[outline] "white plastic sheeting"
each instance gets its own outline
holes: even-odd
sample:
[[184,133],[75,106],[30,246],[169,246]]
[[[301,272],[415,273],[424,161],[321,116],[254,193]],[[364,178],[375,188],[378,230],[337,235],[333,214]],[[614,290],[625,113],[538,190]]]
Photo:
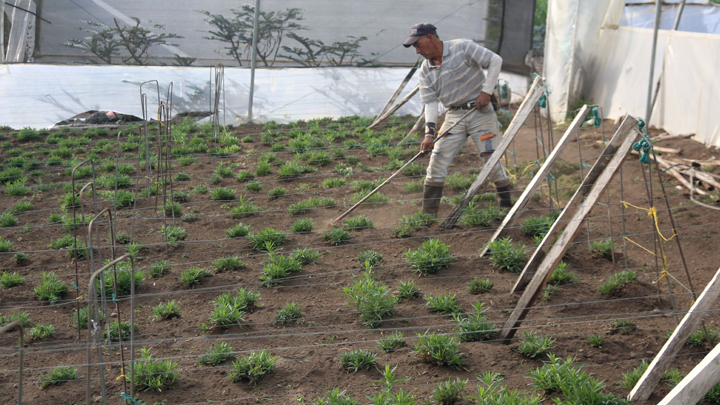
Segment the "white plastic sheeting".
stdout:
[[[700,4],[687,4],[684,8],[678,30],[690,32],[720,34],[720,6],[716,5]],[[625,8],[620,24],[622,26],[645,28],[653,28],[655,15],[655,5],[647,4],[631,6]],[[663,6],[660,28],[664,30],[671,30],[673,26],[677,13],[680,8],[677,4],[672,6]]]
[[[550,92],[550,114],[555,121],[564,120],[569,103],[582,97],[591,99],[601,107],[606,118],[616,119],[625,114],[644,116],[646,108],[653,29],[618,27],[624,5],[622,0],[597,0],[593,2],[574,0],[549,0],[548,25],[544,70]],[[658,39],[654,84],[661,78],[661,87],[650,125],[662,128],[670,133],[682,134],[695,133],[694,140],[720,147],[720,80],[714,71],[720,64],[720,35],[661,30]]]
[[[191,111],[210,111],[209,100],[210,89],[208,68],[172,67],[94,66],[66,66],[30,64],[0,65],[0,125],[8,125],[14,128],[29,127],[50,127],[60,121],[89,110],[110,110],[142,117],[139,86],[143,81],[156,80],[160,83],[160,96],[164,100],[167,93],[167,85],[173,81],[173,114]],[[261,121],[274,120],[278,122],[325,117],[336,117],[352,115],[372,116],[378,113],[408,72],[408,68],[324,68],[320,69],[258,69],[255,76],[254,119]],[[237,125],[247,120],[248,93],[250,70],[238,68],[225,68],[225,92],[220,101],[220,123]],[[526,78],[502,73],[501,78],[509,81],[515,102],[525,96]],[[157,117],[157,88],[151,83],[142,87],[148,97],[149,117]],[[410,114],[419,115],[422,109],[419,98],[414,98],[397,112],[398,115]],[[400,98],[417,85],[417,76],[410,81]]]

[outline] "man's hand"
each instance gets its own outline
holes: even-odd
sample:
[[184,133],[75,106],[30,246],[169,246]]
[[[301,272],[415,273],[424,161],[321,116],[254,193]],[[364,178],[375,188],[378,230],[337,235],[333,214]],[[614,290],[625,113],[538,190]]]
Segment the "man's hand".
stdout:
[[420,146],[420,150],[423,154],[423,156],[432,151],[434,144],[433,146],[434,137],[428,136],[426,136],[422,142]]
[[482,92],[481,93],[476,99],[476,102],[475,107],[480,110],[484,108],[490,103],[491,99],[491,95],[486,93]]

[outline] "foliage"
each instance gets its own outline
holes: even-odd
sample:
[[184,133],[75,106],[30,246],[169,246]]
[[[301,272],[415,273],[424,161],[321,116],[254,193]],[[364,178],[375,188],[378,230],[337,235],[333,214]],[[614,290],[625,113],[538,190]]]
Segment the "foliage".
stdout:
[[429,296],[425,298],[427,302],[426,306],[431,309],[431,311],[443,314],[456,314],[462,312],[462,309],[459,304],[455,295],[453,294],[443,294],[445,295]]
[[52,325],[39,324],[32,327],[28,333],[30,340],[35,341],[50,337],[56,332],[56,327]]
[[154,24],[151,30],[141,27],[140,19],[133,17],[129,17],[135,22],[134,26],[121,25],[115,18],[115,26],[113,27],[91,21],[85,21],[87,27],[80,27],[81,30],[91,35],[89,40],[70,39],[63,44],[66,46],[80,49],[95,56],[98,60],[85,58],[85,61],[94,64],[101,62],[112,64],[113,58],[119,56],[123,64],[138,65],[146,65],[149,58],[149,50],[153,47],[161,45],[175,45],[167,41],[172,39],[184,38],[176,34],[170,33],[163,33],[157,34],[152,31],[164,30],[165,26],[158,24]]
[[181,274],[180,279],[185,286],[188,287],[199,284],[203,278],[212,276],[212,274],[203,268],[193,267],[186,270]]
[[405,253],[406,259],[410,265],[411,270],[415,273],[421,275],[434,274],[438,273],[441,269],[447,268],[453,260],[449,249],[449,245],[443,243],[438,239],[434,238],[425,241],[417,250],[410,249]]
[[165,320],[170,319],[181,316],[179,308],[175,300],[164,303],[160,303],[153,308],[153,315],[156,320],[160,319]]
[[235,199],[235,190],[233,189],[222,187],[218,187],[220,188],[213,189],[210,194],[210,199],[213,200],[224,201],[231,200]]
[[350,372],[356,373],[358,371],[362,369],[368,370],[372,366],[376,365],[376,354],[362,349],[360,349],[353,351],[345,352],[341,355],[340,362],[342,367]]
[[578,283],[579,281],[573,272],[568,270],[569,265],[566,263],[561,261],[548,280],[548,284],[557,285],[567,284],[574,283]]
[[[208,32],[210,36],[204,38],[225,43],[226,55],[231,56],[242,66],[242,58],[243,52],[247,52],[249,56],[252,52],[252,35],[254,23],[255,8],[247,3],[239,10],[231,9],[232,17],[226,18],[225,13],[216,15],[206,11],[201,11],[206,17],[205,22],[212,27]],[[301,8],[288,8],[283,11],[260,11],[258,15],[258,33],[256,53],[265,66],[272,66],[275,62],[284,35],[289,35],[295,30],[301,30],[305,28],[297,22],[303,20]]]
[[414,227],[429,226],[437,222],[435,215],[418,211],[409,217],[405,216],[401,216],[400,223],[406,225],[410,227]]
[[156,278],[160,278],[165,273],[170,271],[171,267],[166,260],[161,260],[152,264],[149,269],[149,273],[151,277]]
[[612,329],[624,335],[629,335],[637,328],[636,323],[630,320],[622,319],[616,319],[612,325]]
[[286,240],[287,234],[276,230],[272,228],[266,228],[263,230],[255,233],[251,233],[246,236],[255,250],[268,252],[269,248],[273,249],[278,247]]
[[[120,340],[120,332],[121,330],[123,342],[129,340],[131,333],[131,326],[129,321],[120,322],[120,327],[118,324],[117,319],[113,321],[108,323],[109,327],[109,336],[106,330],[103,331],[103,338],[108,342],[114,342]],[[136,330],[138,325],[133,324],[132,329]]]
[[214,345],[210,348],[205,351],[205,354],[201,355],[198,361],[200,365],[205,366],[214,366],[220,364],[233,357],[232,349],[229,343],[225,342],[221,342]]
[[311,264],[316,262],[316,261],[320,256],[319,252],[312,248],[296,248],[290,256],[291,259],[296,261],[303,265]]
[[68,292],[67,284],[59,280],[53,272],[48,273],[42,272],[41,282],[34,290],[37,299],[44,301],[48,301],[51,305],[62,299]]
[[276,357],[271,357],[268,350],[252,351],[248,356],[241,358],[233,362],[231,370],[228,377],[232,382],[238,382],[245,379],[254,385],[268,374],[274,371],[275,365]]
[[621,291],[624,286],[630,282],[637,279],[637,275],[633,270],[628,270],[616,274],[612,276],[604,282],[599,286],[599,291],[603,294],[607,295],[611,295],[616,294]]
[[529,358],[536,358],[538,355],[550,353],[548,352],[554,348],[555,339],[547,336],[539,336],[531,331],[526,331],[522,339],[518,349],[523,356]]
[[347,230],[352,231],[359,231],[370,228],[374,227],[373,221],[369,219],[365,216],[361,214],[357,216],[346,219],[344,225]]
[[631,389],[635,386],[641,377],[647,369],[649,365],[645,360],[641,360],[640,364],[635,368],[623,374],[623,379],[620,383],[620,387]]
[[488,209],[482,209],[472,201],[467,204],[463,212],[459,222],[464,225],[472,227],[477,226],[490,226],[493,222],[502,218],[502,212],[496,208],[490,202]]
[[450,378],[445,382],[441,382],[437,384],[433,392],[432,397],[433,401],[437,404],[446,405],[452,405],[462,400],[465,387],[469,380],[462,380],[457,377],[454,381]]
[[366,250],[357,255],[357,260],[362,264],[368,263],[370,267],[375,267],[382,259],[382,255],[374,250]]
[[398,292],[397,296],[399,300],[411,299],[420,296],[420,291],[413,280],[408,281],[404,281],[399,283],[398,288]]
[[357,276],[354,283],[343,288],[344,294],[348,296],[348,303],[355,306],[365,324],[372,328],[378,327],[383,319],[392,315],[395,311],[395,306],[397,299],[390,294],[389,288],[385,285],[375,280],[369,267],[363,275]]
[[340,228],[336,228],[323,234],[323,240],[329,241],[333,245],[339,245],[346,241],[350,239],[350,234],[344,229]]
[[237,257],[226,257],[214,260],[212,264],[218,274],[227,271],[233,271],[242,270],[246,268],[246,264],[244,263]]
[[592,241],[590,244],[590,249],[593,253],[595,255],[607,258],[609,258],[612,256],[615,246],[611,238],[606,240]]
[[63,384],[69,381],[76,379],[78,370],[74,368],[67,366],[59,366],[54,368],[50,374],[45,374],[40,377],[41,385],[41,389],[46,388],[51,385],[58,385]]
[[491,255],[490,260],[495,267],[517,273],[521,270],[525,261],[524,259],[525,245],[513,244],[511,238],[503,238],[501,239],[496,239],[488,244],[489,252]]
[[291,231],[294,233],[304,233],[311,232],[313,228],[314,224],[313,220],[310,218],[302,218],[296,220],[291,227]]
[[298,320],[302,317],[302,313],[299,307],[299,305],[293,302],[288,302],[279,310],[277,312],[275,316],[275,322],[282,324],[288,324]]
[[487,310],[482,303],[477,302],[473,304],[474,312],[468,314],[464,317],[457,313],[453,314],[453,318],[458,323],[457,331],[459,335],[459,339],[463,342],[478,341],[482,341],[489,340],[494,337],[495,333],[494,325],[490,322],[484,314]]
[[20,275],[16,272],[12,273],[9,273],[5,270],[0,277],[0,285],[4,288],[9,289],[20,285],[24,283],[24,277]]
[[251,229],[250,226],[242,224],[243,223],[238,223],[225,230],[226,233],[229,238],[237,238],[247,236]]
[[[170,360],[156,360],[147,348],[140,349],[141,359],[134,363],[134,378],[132,382],[136,388],[144,389],[146,391],[153,391],[160,392],[164,389],[173,385],[176,381],[179,373],[173,370],[177,369],[178,364],[174,363]],[[126,379],[131,380],[127,376]]]
[[182,228],[178,226],[172,225],[167,226],[163,225],[159,231],[163,236],[168,244],[173,247],[179,246],[181,241],[185,240],[189,236],[189,232]]
[[468,283],[467,288],[468,292],[475,295],[487,292],[491,290],[494,286],[494,284],[491,280],[487,279],[482,279],[475,277]]
[[604,337],[601,335],[590,335],[588,338],[589,344],[593,347],[598,348],[602,347],[602,345],[604,341]]
[[289,33],[288,37],[294,40],[302,46],[300,47],[294,47],[282,46],[283,51],[286,53],[281,56],[307,67],[317,67],[323,64],[328,64],[334,66],[352,65],[354,60],[360,56],[358,51],[362,42],[368,39],[363,36],[359,37],[349,36],[347,41],[336,41],[331,44],[326,44],[320,40],[316,40],[300,36],[294,33]]
[[339,388],[336,388],[331,391],[325,393],[323,397],[317,398],[313,403],[313,405],[360,405],[361,403],[353,398],[351,394],[347,394],[347,390],[340,391]]
[[422,360],[426,362],[444,365],[452,369],[458,369],[465,365],[466,361],[462,356],[464,354],[458,351],[459,342],[451,335],[438,334],[426,332],[425,334],[417,333],[418,340],[414,347],[418,357]]
[[705,329],[700,329],[696,330],[690,334],[687,344],[693,347],[700,347],[704,346],[707,341],[710,345],[714,347],[716,345],[718,338],[718,333],[713,330],[713,327],[705,327]]
[[378,340],[378,344],[380,345],[381,349],[387,353],[393,352],[405,346],[404,336],[402,332],[397,331],[392,334],[386,338]]

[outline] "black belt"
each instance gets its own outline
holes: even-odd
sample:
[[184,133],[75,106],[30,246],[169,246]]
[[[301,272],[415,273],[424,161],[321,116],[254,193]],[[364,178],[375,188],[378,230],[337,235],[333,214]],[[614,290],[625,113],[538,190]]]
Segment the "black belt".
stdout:
[[475,109],[476,102],[475,101],[471,101],[464,104],[459,105],[455,105],[448,107],[448,109],[453,110],[470,110]]

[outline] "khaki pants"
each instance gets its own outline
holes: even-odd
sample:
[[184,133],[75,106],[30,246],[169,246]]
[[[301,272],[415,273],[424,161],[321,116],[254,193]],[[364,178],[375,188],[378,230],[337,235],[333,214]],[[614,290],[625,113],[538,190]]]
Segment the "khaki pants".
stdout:
[[[470,136],[479,151],[479,156],[483,162],[487,162],[501,140],[498,121],[490,103],[482,110],[477,110],[462,121],[447,135],[435,143],[427,170],[427,174],[424,184],[431,186],[442,186],[447,176],[447,169],[457,153],[464,145]],[[504,187],[510,184],[505,170],[499,162],[490,172],[488,180],[495,183],[496,187]],[[443,125],[438,133],[442,133],[465,114],[468,110],[448,110]]]

